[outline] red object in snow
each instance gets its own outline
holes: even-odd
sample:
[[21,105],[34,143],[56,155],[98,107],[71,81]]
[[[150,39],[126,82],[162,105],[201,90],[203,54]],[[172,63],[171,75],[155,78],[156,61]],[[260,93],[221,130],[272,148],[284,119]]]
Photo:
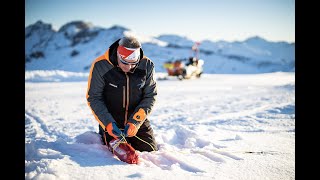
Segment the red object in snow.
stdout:
[[138,154],[134,148],[129,144],[126,142],[120,142],[120,140],[118,139],[114,139],[110,141],[109,146],[109,150],[119,158],[120,160],[129,164],[138,164],[139,162],[139,158]]

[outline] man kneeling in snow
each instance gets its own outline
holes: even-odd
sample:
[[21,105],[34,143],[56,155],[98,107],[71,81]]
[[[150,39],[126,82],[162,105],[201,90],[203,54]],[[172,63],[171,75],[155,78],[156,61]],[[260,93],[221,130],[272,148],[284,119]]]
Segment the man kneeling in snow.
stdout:
[[157,145],[154,137],[153,130],[147,117],[150,114],[156,100],[157,90],[157,86],[154,77],[154,63],[144,55],[139,41],[134,37],[123,37],[112,44],[103,55],[99,56],[92,64],[88,80],[87,99],[88,104],[95,118],[99,124],[99,131],[105,144],[109,146],[110,141],[114,139],[125,139],[135,149],[141,151],[157,151]]

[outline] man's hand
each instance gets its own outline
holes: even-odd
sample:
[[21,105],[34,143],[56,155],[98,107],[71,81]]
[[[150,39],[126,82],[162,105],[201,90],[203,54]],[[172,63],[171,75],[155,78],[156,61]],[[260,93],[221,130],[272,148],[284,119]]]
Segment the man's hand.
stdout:
[[138,131],[138,127],[132,123],[127,123],[124,130],[124,133],[126,137],[132,137],[136,135]]
[[121,137],[121,135],[125,135],[123,133],[117,126],[114,122],[110,123],[109,123],[106,128],[107,131],[109,135],[115,138],[115,139],[119,139],[117,138]]

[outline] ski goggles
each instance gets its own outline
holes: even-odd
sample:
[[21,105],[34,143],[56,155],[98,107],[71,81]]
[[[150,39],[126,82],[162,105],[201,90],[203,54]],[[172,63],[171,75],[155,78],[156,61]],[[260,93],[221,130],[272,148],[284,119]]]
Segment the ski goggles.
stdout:
[[139,55],[137,59],[137,60],[133,62],[129,62],[125,60],[121,57],[121,54],[120,56],[118,52],[118,57],[121,63],[125,65],[137,65],[139,62]]

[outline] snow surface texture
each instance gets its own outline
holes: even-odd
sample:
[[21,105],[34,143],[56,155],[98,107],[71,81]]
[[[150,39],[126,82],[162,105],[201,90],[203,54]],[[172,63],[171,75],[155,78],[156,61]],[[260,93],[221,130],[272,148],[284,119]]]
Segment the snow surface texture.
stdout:
[[[158,98],[152,113],[149,118],[154,129],[156,139],[158,143],[159,151],[155,152],[139,152],[141,159],[141,163],[137,165],[131,165],[120,161],[109,152],[106,147],[102,145],[98,133],[98,123],[94,118],[87,104],[85,97],[87,86],[87,74],[58,71],[27,71],[25,79],[25,179],[82,179],[143,179],[147,180],[182,179],[216,179],[220,180],[237,179],[295,179],[295,72],[280,72],[260,74],[205,74],[199,79],[193,79],[180,81],[175,78],[170,78],[166,80],[158,80]],[[157,78],[166,74],[157,73]]]

